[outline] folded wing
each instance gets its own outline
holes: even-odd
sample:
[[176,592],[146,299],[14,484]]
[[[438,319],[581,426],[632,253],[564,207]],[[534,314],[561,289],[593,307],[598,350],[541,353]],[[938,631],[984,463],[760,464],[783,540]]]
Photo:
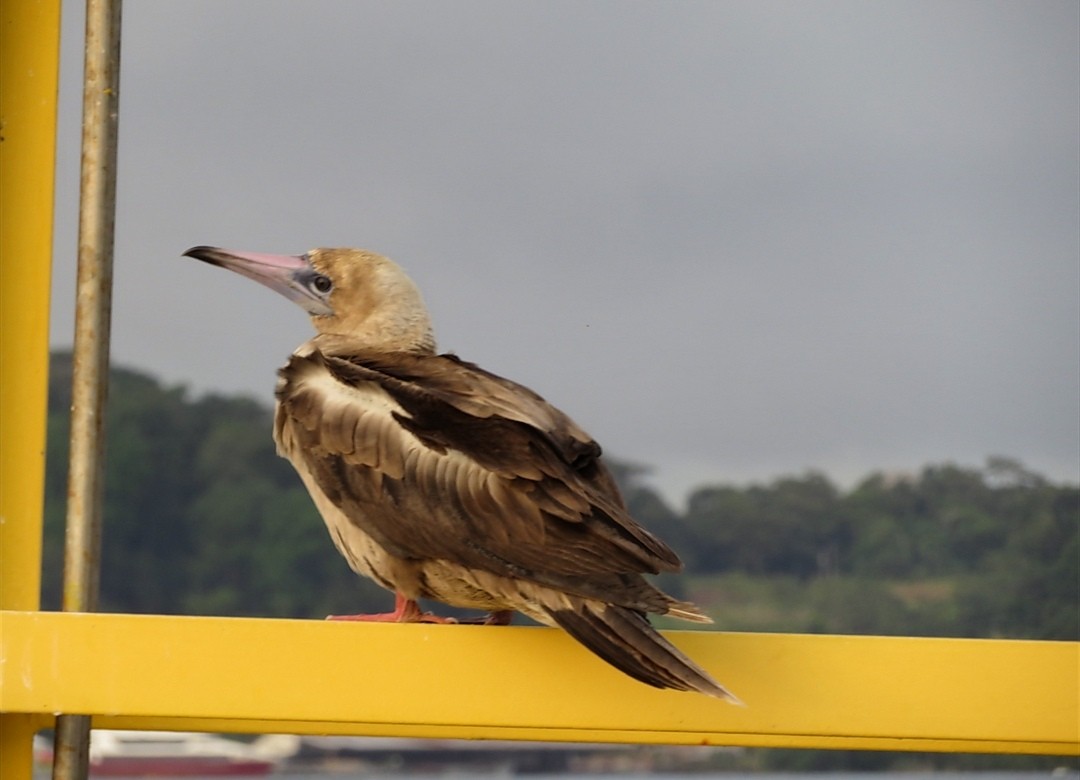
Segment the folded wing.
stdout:
[[306,467],[328,498],[391,554],[408,559],[440,559],[647,611],[665,612],[669,605],[637,575],[679,570],[680,562],[672,550],[630,518],[594,441],[566,416],[530,390],[454,357],[391,353],[324,354],[317,350],[293,357],[281,374],[276,435],[282,448],[302,455]]

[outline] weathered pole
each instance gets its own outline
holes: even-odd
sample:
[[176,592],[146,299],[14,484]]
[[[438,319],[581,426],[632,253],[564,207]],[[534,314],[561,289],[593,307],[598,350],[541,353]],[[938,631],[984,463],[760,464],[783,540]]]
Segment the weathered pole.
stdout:
[[[87,0],[86,13],[77,286],[73,364],[71,423],[62,610],[88,613],[97,609],[99,590],[105,430],[105,405],[107,400],[115,209],[120,60],[121,0]],[[53,775],[56,780],[82,780],[88,776],[90,717],[83,714],[61,714],[57,719]]]

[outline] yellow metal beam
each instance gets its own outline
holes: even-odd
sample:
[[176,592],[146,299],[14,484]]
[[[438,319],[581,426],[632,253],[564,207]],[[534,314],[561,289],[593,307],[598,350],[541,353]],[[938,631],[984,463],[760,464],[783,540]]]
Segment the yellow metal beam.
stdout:
[[7,613],[0,648],[0,693],[6,711],[38,715],[61,711],[93,714],[96,726],[410,736],[945,751],[1079,754],[1080,644],[1063,642],[673,632],[668,635],[747,702],[743,708],[698,695],[654,690],[623,677],[554,629],[376,624],[99,614]]
[[48,349],[48,331],[59,31],[59,2],[28,2],[24,0],[0,0],[0,235],[0,471],[0,606],[9,609],[35,609],[39,598]]
[[[0,0],[0,609],[36,609],[39,602],[41,534],[44,465],[48,332],[58,76],[60,0]],[[0,714],[0,778],[18,780],[31,777],[31,738],[36,724],[23,714]],[[0,633],[6,633],[7,626],[0,622]]]

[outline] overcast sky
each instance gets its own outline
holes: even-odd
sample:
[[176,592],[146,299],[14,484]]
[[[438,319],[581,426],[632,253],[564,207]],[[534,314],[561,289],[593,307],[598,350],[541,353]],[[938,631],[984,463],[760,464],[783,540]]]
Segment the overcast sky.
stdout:
[[[846,484],[875,470],[909,470],[946,461],[978,466],[991,453],[1011,456],[1056,479],[1080,480],[1080,4],[1067,2],[305,2],[159,0],[125,4],[112,360],[193,390],[249,394],[270,403],[276,368],[312,331],[302,311],[250,281],[180,256],[192,244],[295,254],[316,246],[362,246],[395,258],[422,286],[442,348],[530,386],[571,414],[611,455],[656,467],[651,481],[675,500],[700,483],[761,481],[814,468]],[[81,2],[65,2],[52,334],[55,346],[72,343],[83,21]]]

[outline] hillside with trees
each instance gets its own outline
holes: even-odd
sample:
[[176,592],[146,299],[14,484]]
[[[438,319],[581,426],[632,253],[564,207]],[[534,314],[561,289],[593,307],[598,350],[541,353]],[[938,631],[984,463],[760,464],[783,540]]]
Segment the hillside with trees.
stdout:
[[[775,631],[1080,640],[1080,486],[1051,483],[1015,461],[998,457],[977,468],[933,464],[912,475],[870,474],[851,490],[842,490],[820,474],[809,473],[754,485],[713,484],[694,490],[683,513],[673,510],[645,483],[646,469],[608,458],[636,518],[670,543],[685,559],[685,572],[660,578],[666,590],[698,602],[723,630]],[[353,574],[333,547],[310,500],[290,465],[274,453],[270,407],[245,397],[193,396],[133,370],[113,369],[109,396],[101,596],[101,610],[143,613],[320,618],[328,614],[386,611],[392,602],[385,591]],[[716,755],[714,770],[860,770],[894,768],[1052,768],[1064,764],[1061,758],[758,749]],[[43,607],[54,610],[60,605],[71,373],[70,354],[58,352],[51,360],[45,507]],[[685,629],[686,623],[660,624]]]
[[[662,578],[665,588],[699,602],[715,618],[718,629],[1080,640],[1080,487],[1051,483],[1011,459],[992,458],[979,470],[946,464],[928,466],[912,476],[872,473],[851,490],[841,490],[820,474],[811,473],[748,486],[716,484],[694,490],[683,513],[675,511],[644,483],[642,468],[612,461],[635,517],[670,542],[686,561],[685,573]],[[290,465],[275,454],[270,432],[272,411],[247,397],[192,396],[182,387],[166,387],[146,374],[114,368],[109,399],[101,595],[102,610],[174,614],[307,617],[388,609],[389,594],[352,574],[327,538],[320,518]],[[50,379],[43,597],[45,608],[57,608],[60,598],[71,361],[67,353],[53,355]]]

